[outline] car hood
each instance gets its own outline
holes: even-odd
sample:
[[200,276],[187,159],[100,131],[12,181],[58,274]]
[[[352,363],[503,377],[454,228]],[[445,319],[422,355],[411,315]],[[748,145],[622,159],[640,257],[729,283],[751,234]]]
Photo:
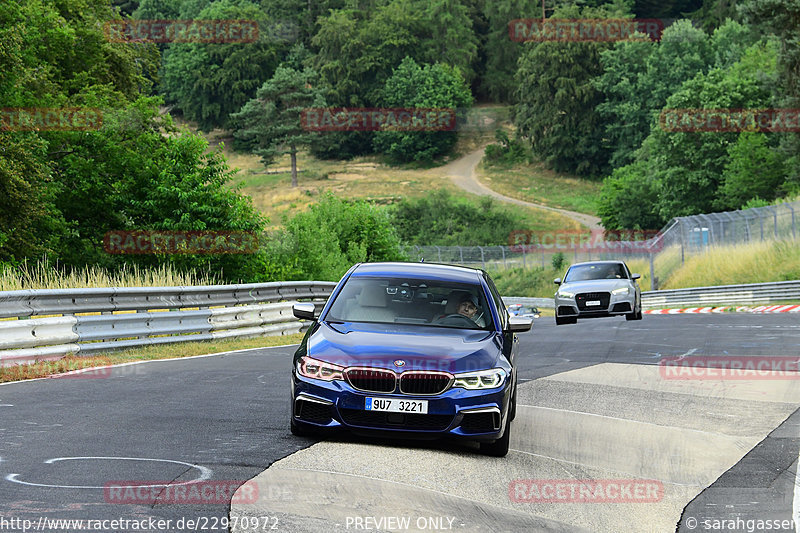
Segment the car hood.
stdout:
[[560,286],[560,289],[564,289],[574,293],[595,292],[610,292],[618,288],[625,287],[631,287],[632,285],[631,281],[626,279],[602,279],[598,280],[593,280],[579,281],[564,283]]
[[[424,326],[407,325],[355,323],[330,323],[322,322],[308,340],[306,353],[312,357],[342,366],[359,366],[385,368],[399,372],[411,370],[440,370],[454,373],[487,369],[496,367],[501,352],[499,335],[495,332]],[[400,367],[394,363],[400,361],[404,362]]]

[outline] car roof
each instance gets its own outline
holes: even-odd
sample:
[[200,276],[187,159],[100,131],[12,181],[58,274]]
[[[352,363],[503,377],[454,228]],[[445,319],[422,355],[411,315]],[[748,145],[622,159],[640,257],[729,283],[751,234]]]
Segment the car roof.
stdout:
[[624,261],[620,260],[598,260],[596,261],[588,261],[576,263],[571,264],[570,267],[575,266],[587,265],[596,264],[624,264]]
[[447,264],[414,262],[378,262],[376,263],[362,263],[355,266],[351,274],[352,277],[370,276],[381,277],[392,277],[397,276],[462,282],[476,284],[480,283],[480,279],[485,272],[479,269]]

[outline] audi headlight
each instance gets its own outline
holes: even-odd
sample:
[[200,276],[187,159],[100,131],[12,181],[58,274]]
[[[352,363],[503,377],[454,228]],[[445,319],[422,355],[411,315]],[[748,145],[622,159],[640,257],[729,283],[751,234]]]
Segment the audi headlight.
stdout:
[[628,287],[623,287],[615,289],[612,292],[613,295],[626,295],[630,294],[630,288]]
[[559,290],[557,294],[557,296],[564,298],[573,298],[575,295],[575,293],[563,290]]
[[454,380],[453,387],[459,387],[470,390],[498,388],[503,385],[508,376],[508,372],[500,367],[495,369],[457,374],[454,375]]
[[342,380],[344,367],[312,358],[307,356],[302,356],[297,364],[297,372],[304,377],[318,379],[326,381]]

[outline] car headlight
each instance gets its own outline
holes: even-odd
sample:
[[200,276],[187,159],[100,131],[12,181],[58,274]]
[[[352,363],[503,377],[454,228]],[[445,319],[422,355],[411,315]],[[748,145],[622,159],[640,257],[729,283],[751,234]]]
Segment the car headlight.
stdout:
[[500,367],[495,369],[457,374],[454,375],[454,380],[453,387],[459,387],[470,390],[497,388],[503,385],[508,376],[508,372]]
[[344,367],[312,358],[304,355],[297,363],[297,372],[304,377],[318,379],[326,381],[343,380],[343,373]]
[[567,298],[571,298],[575,296],[575,293],[564,290],[560,290],[556,293],[558,297]]
[[613,295],[626,295],[630,294],[630,288],[628,287],[623,287],[615,289],[612,292]]

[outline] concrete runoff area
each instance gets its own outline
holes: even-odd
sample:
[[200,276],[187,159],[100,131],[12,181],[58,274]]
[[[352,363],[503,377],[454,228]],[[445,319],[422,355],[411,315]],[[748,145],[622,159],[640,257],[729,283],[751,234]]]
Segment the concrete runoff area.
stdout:
[[[726,380],[722,379],[666,380],[657,365],[603,363],[519,384],[518,415],[512,426],[511,450],[506,458],[486,457],[464,444],[406,444],[354,438],[323,441],[282,459],[254,478],[260,489],[257,503],[231,505],[231,517],[279,516],[281,527],[288,531],[350,530],[397,531],[643,531],[674,531],[687,504],[745,456],[800,406],[800,383],[791,379]],[[577,499],[568,487],[627,482],[656,483],[663,487],[656,500]],[[561,494],[537,492],[547,484],[560,483]]]

